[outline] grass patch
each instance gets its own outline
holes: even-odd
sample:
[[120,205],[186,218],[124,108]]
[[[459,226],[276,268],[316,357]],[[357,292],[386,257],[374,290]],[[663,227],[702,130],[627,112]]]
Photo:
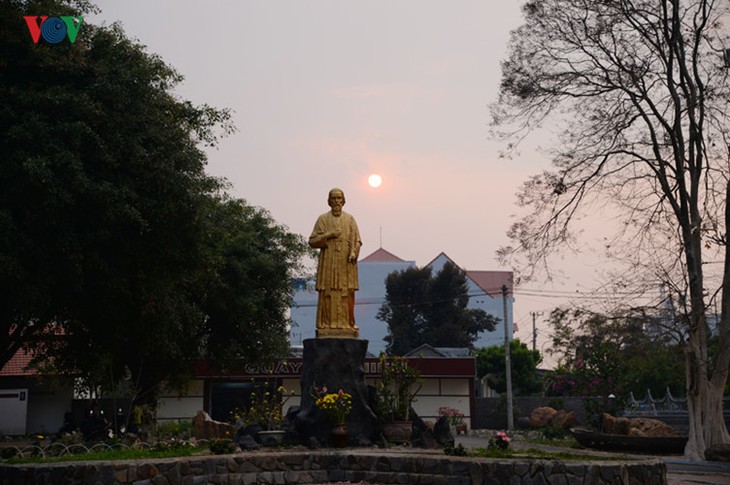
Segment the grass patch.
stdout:
[[80,454],[67,454],[62,456],[42,457],[34,456],[36,457],[12,458],[8,459],[7,463],[13,464],[34,463],[48,463],[82,461],[131,460],[138,459],[152,459],[190,456],[208,449],[207,447],[191,446],[176,446],[163,449],[151,448],[147,449],[119,448],[96,451]]
[[584,448],[571,436],[559,439],[543,438],[526,438],[523,442],[537,445],[554,446],[559,447],[575,449],[580,449]]
[[556,452],[541,450],[533,448],[516,450],[514,449],[499,449],[475,448],[468,454],[471,456],[485,458],[523,458],[570,461],[621,461],[627,458],[620,456],[600,456],[576,454],[568,452]]

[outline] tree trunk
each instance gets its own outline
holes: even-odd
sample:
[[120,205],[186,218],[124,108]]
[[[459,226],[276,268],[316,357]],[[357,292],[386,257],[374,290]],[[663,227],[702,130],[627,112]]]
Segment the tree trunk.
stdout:
[[[698,312],[694,297],[689,332],[689,341],[685,350],[687,379],[687,402],[689,417],[689,438],[685,451],[687,458],[703,460],[706,449],[713,444],[730,443],[730,439],[723,413],[723,395],[729,372],[730,354],[728,343],[730,332],[728,318],[730,307],[730,247],[726,241],[722,297],[721,302],[721,316],[718,323],[719,343],[720,350],[714,359],[714,366],[712,368],[708,350],[706,322],[704,316],[704,300],[699,307],[703,310]],[[726,187],[726,203],[725,212],[726,240],[730,233],[730,207],[726,204],[730,196],[730,182]],[[702,278],[701,267],[695,267],[694,277],[690,271],[690,281],[695,283]],[[688,244],[687,254],[688,268],[693,268],[690,264],[694,259]],[[698,295],[699,289],[695,288],[694,294]]]
[[688,393],[687,402],[689,417],[689,437],[685,451],[685,457],[694,460],[705,460],[705,451],[710,445],[730,442],[730,436],[724,421],[722,396],[724,387],[712,383],[706,379],[702,379],[702,382],[697,383],[692,393]]

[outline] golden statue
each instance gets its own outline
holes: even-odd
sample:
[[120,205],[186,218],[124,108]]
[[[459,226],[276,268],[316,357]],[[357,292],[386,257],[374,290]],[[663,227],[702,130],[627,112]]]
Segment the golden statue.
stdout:
[[309,246],[320,249],[317,272],[316,289],[319,293],[316,323],[318,337],[341,337],[358,338],[359,328],[355,325],[354,312],[355,291],[359,289],[357,261],[362,243],[357,225],[353,216],[341,210],[345,203],[345,194],[340,188],[333,188],[328,194],[328,204],[332,210],[319,216],[309,239]]

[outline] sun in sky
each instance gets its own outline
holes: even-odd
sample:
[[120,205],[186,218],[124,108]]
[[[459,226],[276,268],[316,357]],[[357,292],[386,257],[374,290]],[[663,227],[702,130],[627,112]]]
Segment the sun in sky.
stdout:
[[376,174],[371,174],[368,178],[368,184],[373,188],[378,188],[382,183],[382,178],[380,175]]

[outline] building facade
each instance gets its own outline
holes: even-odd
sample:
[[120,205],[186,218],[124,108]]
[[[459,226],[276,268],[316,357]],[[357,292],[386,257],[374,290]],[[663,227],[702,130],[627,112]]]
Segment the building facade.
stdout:
[[[415,261],[404,260],[381,248],[358,262],[359,280],[360,288],[356,295],[355,312],[356,323],[360,329],[360,338],[369,341],[368,350],[375,357],[385,350],[386,343],[383,339],[388,333],[387,324],[377,319],[378,312],[385,300],[386,291],[385,280],[390,273],[416,267]],[[474,345],[478,348],[504,344],[505,300],[502,295],[502,287],[507,286],[506,311],[507,334],[511,340],[514,331],[513,322],[513,273],[509,271],[487,271],[466,269],[469,298],[468,308],[480,309],[500,320],[494,331],[481,333]],[[315,337],[316,308],[318,295],[314,287],[314,281],[300,280],[295,281],[294,305],[291,310],[291,317],[294,324],[291,330],[291,345],[300,345],[304,339]],[[448,262],[459,265],[442,252],[428,264],[434,275]]]
[[[282,386],[294,395],[286,402],[284,413],[291,407],[300,405],[301,396],[301,378],[303,361],[300,356],[272,361],[264,365],[244,364],[239,368],[222,372],[205,361],[199,361],[196,366],[195,379],[191,382],[187,393],[165,392],[160,398],[157,413],[158,422],[190,420],[198,410],[205,410],[214,420],[227,421],[232,411],[247,404],[255,385],[267,382],[274,387]],[[423,381],[412,389],[417,392],[413,407],[417,414],[426,421],[435,421],[439,416],[439,407],[455,408],[462,412],[466,423],[471,428],[472,409],[475,405],[475,388],[476,364],[475,359],[464,352],[451,352],[429,348],[418,352],[418,356],[406,356],[409,365],[419,370]],[[378,358],[368,357],[364,364],[366,385],[376,387],[380,381],[380,364]]]

